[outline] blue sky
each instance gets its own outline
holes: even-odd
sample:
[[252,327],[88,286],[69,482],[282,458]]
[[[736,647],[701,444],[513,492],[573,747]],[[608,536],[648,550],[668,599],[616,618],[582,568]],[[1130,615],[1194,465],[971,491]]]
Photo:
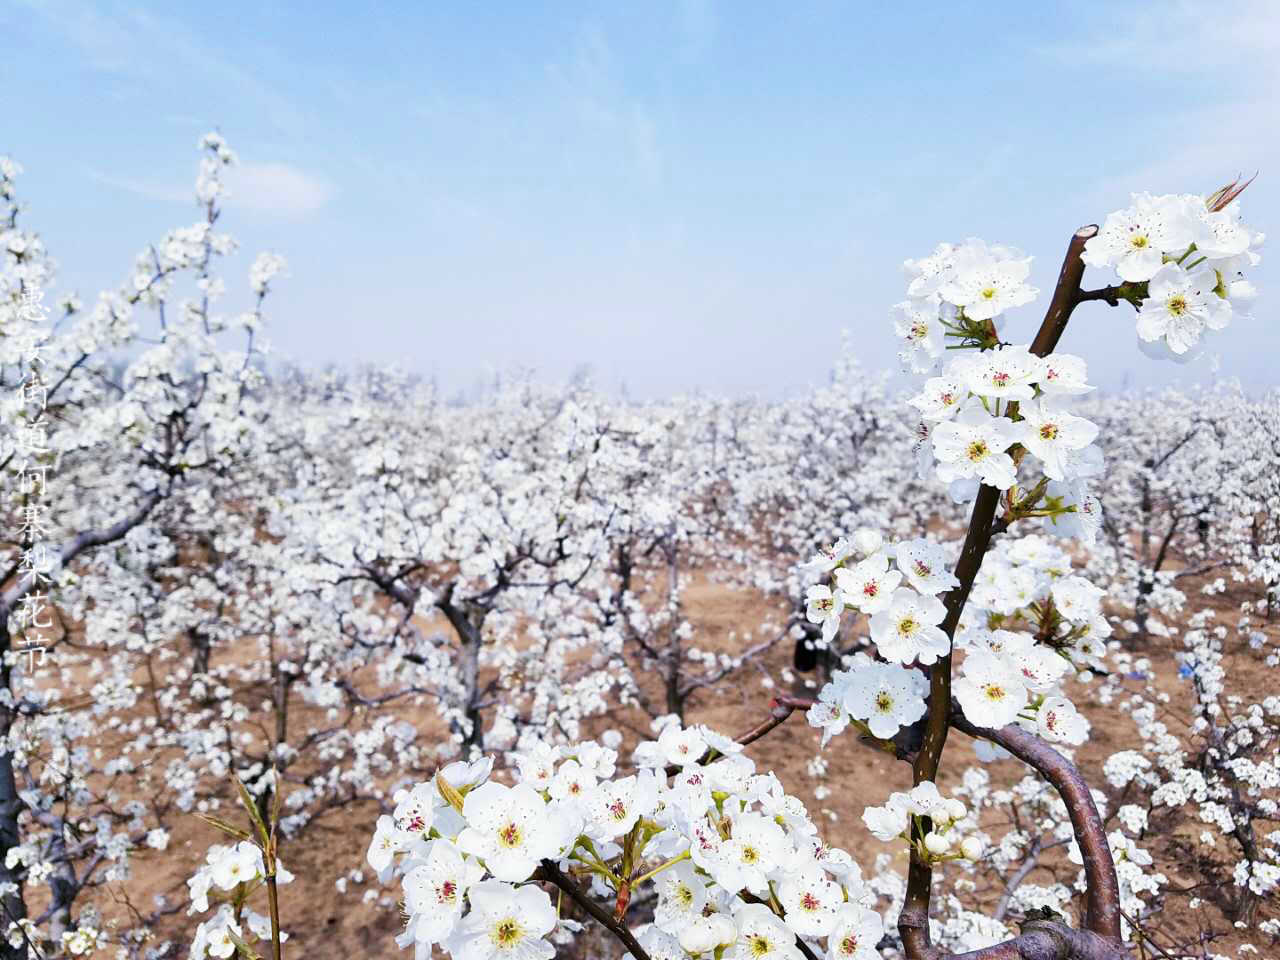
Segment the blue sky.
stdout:
[[[191,191],[198,135],[218,126],[241,158],[223,221],[245,250],[227,280],[240,290],[251,253],[273,248],[291,263],[270,310],[275,351],[305,362],[395,361],[464,388],[490,371],[531,364],[553,378],[589,363],[601,384],[649,395],[691,389],[776,392],[823,379],[846,328],[869,367],[893,362],[888,307],[902,296],[901,260],[968,236],[1015,244],[1034,254],[1042,299],[1017,313],[1014,332],[1028,334],[1043,307],[1071,230],[1127,203],[1129,191],[1208,191],[1240,172],[1263,171],[1245,196],[1246,217],[1259,229],[1280,229],[1280,168],[1273,108],[1280,90],[1280,5],[1269,3],[749,3],[521,4],[317,3],[121,4],[29,0],[0,7],[4,129],[0,148],[22,163],[29,218],[62,264],[62,284],[89,298],[126,277],[135,252],[169,228],[195,220]],[[1210,377],[1209,362],[1188,369],[1149,361],[1135,350],[1131,309],[1093,306],[1077,315],[1062,348],[1087,355],[1098,383]],[[1257,385],[1273,384],[1279,271],[1268,261],[1254,275],[1262,291],[1251,321],[1238,320],[1218,343],[1220,373]]]

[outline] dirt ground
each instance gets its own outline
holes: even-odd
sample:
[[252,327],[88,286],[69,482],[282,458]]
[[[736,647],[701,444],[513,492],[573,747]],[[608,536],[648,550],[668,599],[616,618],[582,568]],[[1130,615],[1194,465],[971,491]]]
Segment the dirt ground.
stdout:
[[[330,812],[280,848],[283,861],[298,879],[281,890],[281,922],[290,935],[284,954],[315,959],[402,956],[392,939],[400,930],[396,885],[380,888],[363,859],[380,807],[374,799],[362,799]],[[909,766],[858,744],[849,736],[835,739],[825,752],[830,794],[820,801],[813,793],[818,784],[806,768],[819,749],[817,733],[797,714],[747,751],[762,769],[773,769],[789,790],[805,801],[828,842],[846,848],[867,870],[880,853],[894,853],[905,871],[906,847],[881,843],[868,835],[859,817],[865,804],[883,802],[889,791],[910,788]],[[172,839],[167,851],[143,855],[129,883],[110,888],[100,902],[149,914],[159,894],[175,905],[185,903],[185,881],[218,834],[192,815],[169,815]],[[792,645],[785,641],[770,652],[759,667],[747,667],[694,700],[686,720],[739,734],[765,717],[771,695],[793,691],[788,676]],[[773,602],[696,577],[684,594],[685,608],[696,629],[694,644],[706,650],[729,649],[731,633],[739,636],[781,612]],[[1093,737],[1076,758],[1089,782],[1105,790],[1100,763],[1114,751],[1140,745],[1130,717],[1110,707],[1080,699],[1093,727]],[[1197,857],[1225,857],[1227,852],[1198,849],[1199,824],[1192,824],[1145,842],[1174,888],[1197,882]],[[1173,710],[1184,709],[1190,695],[1186,681],[1179,678],[1173,656],[1176,641],[1154,638],[1141,653],[1150,658],[1157,688],[1169,693]],[[1253,654],[1242,646],[1229,654],[1232,682],[1239,692],[1261,698],[1267,672],[1248,669]],[[1159,918],[1160,930],[1173,939],[1189,939],[1206,917],[1185,909],[1186,898],[1173,898],[1178,907]],[[183,957],[198,918],[176,911],[156,924],[157,939],[174,939]],[[613,726],[627,737],[622,754],[625,758],[648,720],[637,713],[614,713],[597,721],[595,733]],[[953,732],[940,783],[945,792],[953,776],[973,761],[969,738]],[[1252,931],[1237,931],[1211,944],[1211,952],[1234,955],[1241,944],[1253,942],[1265,957],[1274,950]],[[438,719],[423,709],[410,709],[399,717],[414,724],[425,743],[436,742],[441,733]],[[1016,760],[1003,760],[989,767],[994,780],[1012,784],[1024,773]],[[1210,603],[1228,613],[1238,609],[1239,595],[1204,597],[1190,591],[1190,607]],[[350,882],[344,894],[334,881],[353,870],[363,870],[363,882]],[[1205,903],[1216,928],[1231,930],[1217,907]],[[1262,910],[1259,920],[1278,914],[1273,903]],[[1029,882],[1049,882],[1048,874],[1032,875]],[[1280,637],[1280,623],[1267,628]],[[1143,952],[1154,960],[1160,951]]]

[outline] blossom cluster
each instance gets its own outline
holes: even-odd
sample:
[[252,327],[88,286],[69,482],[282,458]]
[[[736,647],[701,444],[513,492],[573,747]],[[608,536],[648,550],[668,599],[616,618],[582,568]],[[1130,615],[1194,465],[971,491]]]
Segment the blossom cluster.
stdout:
[[[1100,666],[1104,640],[1112,630],[1101,609],[1102,590],[1073,572],[1070,558],[1059,546],[1043,537],[1030,535],[1017,540],[1001,540],[985,560],[957,632],[955,648],[964,652],[962,671],[953,691],[971,722],[990,729],[1020,721],[1051,741],[1080,743],[1087,733],[1087,723],[1063,693],[1062,682],[1080,670]],[[956,586],[945,548],[924,538],[887,544],[875,531],[861,529],[850,538],[842,538],[810,560],[806,569],[829,577],[829,582],[810,586],[807,595],[809,620],[822,626],[824,641],[832,641],[846,612],[868,615],[870,639],[881,661],[860,652],[846,658],[845,669],[835,671],[807,715],[809,724],[822,729],[823,745],[851,724],[876,738],[888,739],[925,715],[928,681],[915,664],[931,665],[952,651],[952,643],[941,626],[948,611],[937,595]]]
[[702,726],[685,727],[669,717],[656,739],[640,743],[631,757],[635,772],[619,777],[617,751],[593,741],[555,748],[538,742],[514,757],[518,780],[510,787],[493,779],[493,758],[450,764],[426,782],[397,793],[394,813],[379,820],[367,859],[384,882],[399,872],[408,922],[399,944],[415,944],[419,958],[428,957],[433,944],[464,960],[513,955],[547,960],[555,953],[548,938],[566,923],[539,882],[556,873],[585,880],[591,896],[624,899],[650,881],[658,893],[653,922],[640,932],[638,939],[652,958],[695,956],[799,960],[798,937],[812,943],[825,939],[829,960],[872,960],[884,926],[858,868],[846,852],[826,846],[799,798],[789,795],[773,774],[759,774],[738,743]]
[[[210,894],[215,894],[220,901],[214,914],[197,926],[189,952],[191,960],[202,960],[206,957],[223,959],[237,954],[237,941],[244,942],[250,937],[269,941],[271,934],[270,918],[245,907],[245,901],[264,881],[266,872],[261,849],[253,842],[245,840],[232,845],[214,845],[207,850],[206,861],[187,882],[191,901],[188,914],[210,910]],[[292,882],[294,876],[277,862],[276,882],[279,886]],[[281,941],[288,939],[288,933],[281,931]]]
[[1091,266],[1112,268],[1122,281],[1121,295],[1138,305],[1137,330],[1140,347],[1153,356],[1188,360],[1202,350],[1207,332],[1225,329],[1240,306],[1257,295],[1243,271],[1260,263],[1258,249],[1264,237],[1243,223],[1237,196],[1242,187],[1233,184],[1207,197],[1192,194],[1152,196],[1146,193],[1133,194],[1131,206],[1108,215],[1099,233],[1086,242],[1082,260]]
[[[884,806],[865,808],[862,819],[874,836],[883,841],[903,838],[916,844],[918,855],[927,861],[955,859],[977,860],[983,855],[983,841],[971,831],[972,823],[964,823],[970,814],[963,801],[953,797],[943,797],[933,781],[923,781],[908,792],[893,792]],[[929,830],[924,829],[925,817],[929,822]]]

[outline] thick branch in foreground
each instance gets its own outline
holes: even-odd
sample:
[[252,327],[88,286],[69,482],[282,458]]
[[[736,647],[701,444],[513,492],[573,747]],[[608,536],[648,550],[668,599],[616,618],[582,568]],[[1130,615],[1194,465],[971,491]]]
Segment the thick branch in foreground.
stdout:
[[1060,923],[1048,921],[1034,921],[1024,926],[1024,932],[1016,938],[988,947],[962,954],[950,954],[945,960],[1130,960],[1129,954],[1120,946],[1088,930],[1077,930]]
[[1098,812],[1090,790],[1077,768],[1041,738],[1015,725],[993,730],[977,728],[964,717],[958,705],[953,705],[952,726],[972,737],[986,739],[1000,746],[1034,769],[1056,789],[1067,808],[1086,874],[1086,909],[1084,925],[1086,929],[1116,944],[1121,942],[1121,924],[1118,880],[1102,820]]

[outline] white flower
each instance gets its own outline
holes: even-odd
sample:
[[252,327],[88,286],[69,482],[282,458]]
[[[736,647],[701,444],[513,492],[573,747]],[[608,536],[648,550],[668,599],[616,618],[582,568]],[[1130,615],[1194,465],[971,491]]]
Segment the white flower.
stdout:
[[249,273],[250,286],[254,293],[260,295],[266,292],[272,279],[283,271],[286,266],[286,261],[282,256],[268,252],[260,252],[251,267]]
[[952,272],[954,255],[957,248],[953,243],[939,243],[930,256],[912,260],[906,260],[903,265],[903,270],[908,278],[908,296],[914,299],[928,298],[934,296]]
[[737,928],[733,920],[725,914],[715,913],[708,916],[697,916],[681,927],[677,936],[679,946],[689,954],[698,955],[712,952],[718,948],[732,944],[737,938]]
[[894,591],[889,608],[872,616],[870,623],[871,636],[882,656],[898,663],[909,664],[918,659],[922,664],[932,664],[938,657],[946,655],[950,648],[950,643],[946,635],[938,626],[946,616],[946,609],[936,597],[923,596],[908,588],[900,588]]
[[1070,667],[1069,662],[1052,649],[1039,645],[1032,645],[1005,658],[1007,663],[1020,675],[1025,686],[1034,693],[1047,693],[1056,688],[1061,677]]
[[924,838],[924,844],[929,853],[939,856],[947,853],[951,847],[951,841],[947,836],[931,831]]
[[556,926],[556,911],[547,893],[535,885],[516,887],[496,881],[482,881],[471,887],[469,894],[470,910],[446,945],[446,950],[457,960],[491,960],[500,956],[512,960],[551,960],[556,950],[544,937]]
[[593,773],[585,768],[575,759],[568,759],[561,764],[548,788],[548,793],[553,799],[568,802],[583,807],[585,800],[598,783]]
[[893,593],[902,580],[902,574],[896,570],[889,571],[887,558],[884,553],[876,552],[852,567],[839,568],[834,574],[840,596],[845,603],[867,614],[872,614],[885,610],[891,601]]
[[795,935],[768,907],[761,904],[746,904],[735,911],[734,918],[738,931],[738,938],[729,956],[736,960],[801,960],[802,956],[795,944]]
[[843,705],[843,695],[833,683],[828,683],[819,691],[819,695],[813,706],[805,712],[807,722],[812,726],[822,730],[821,746],[825,747],[833,736],[840,733],[848,726],[849,716]]
[[880,550],[884,543],[883,537],[879,531],[871,528],[859,528],[853,534],[850,541],[854,550],[862,557],[868,557]]
[[818,577],[830,572],[843,562],[852,552],[852,548],[846,539],[840,538],[822,549],[803,565],[807,574],[811,577]]
[[839,910],[844,902],[844,890],[819,866],[815,864],[805,869],[785,875],[778,888],[778,898],[784,909],[786,924],[797,934],[804,937],[822,937],[828,934],[836,922]]
[[150,848],[157,850],[166,850],[170,837],[169,833],[165,830],[161,828],[156,828],[149,831],[146,835],[144,843]]
[[866,722],[872,734],[877,737],[887,739],[895,735],[901,727],[910,725],[923,716],[927,707],[916,681],[918,672],[897,665],[874,662],[851,673],[842,703],[850,715]]
[[1051,395],[1079,395],[1092,391],[1097,388],[1086,383],[1087,375],[1086,361],[1077,356],[1054,353],[1040,359],[1035,379],[1042,392]]
[[585,802],[585,810],[588,821],[587,829],[593,837],[610,840],[628,833],[639,818],[652,812],[656,808],[658,797],[658,778],[650,771],[643,771],[639,774],[614,781],[609,781],[599,784]]
[[884,933],[883,919],[880,914],[858,903],[850,902],[841,907],[837,920],[828,937],[827,960],[876,960],[880,955],[876,947]]
[[263,872],[263,866],[261,852],[255,844],[249,841],[241,841],[233,847],[224,848],[224,852],[212,864],[212,877],[215,884],[222,889],[229,890],[238,885],[252,880]]
[[665,931],[678,934],[682,926],[701,916],[707,901],[707,885],[705,880],[699,876],[691,862],[684,861],[658,875],[655,880],[659,900],[655,909],[654,922]]
[[1030,270],[1030,258],[1018,256],[1007,248],[989,247],[981,241],[970,239],[954,253],[951,276],[939,287],[939,294],[946,301],[964,309],[965,315],[974,321],[993,318],[1008,309],[1028,303],[1035,298],[1038,291],[1025,282]]
[[755,813],[743,813],[731,818],[732,825],[730,837],[722,843],[719,856],[709,869],[716,882],[728,892],[736,894],[744,888],[757,895],[768,895],[768,876],[791,850],[791,845],[781,828],[773,821]]
[[1086,622],[1101,616],[1101,600],[1105,592],[1080,576],[1070,576],[1055,582],[1051,588],[1051,596],[1060,615],[1073,622]]
[[906,795],[895,793],[884,806],[865,808],[862,817],[864,823],[872,834],[878,839],[886,842],[894,840],[906,831],[910,822],[910,815],[903,801]]
[[457,844],[461,850],[483,860],[490,873],[499,880],[518,882],[528,879],[540,860],[558,853],[559,832],[547,805],[532,787],[522,783],[510,788],[491,780],[471,790],[464,798],[463,813],[467,826],[458,837]]
[[818,584],[809,587],[806,593],[806,617],[810,622],[821,625],[822,639],[828,643],[835,637],[840,625],[840,618],[845,602],[840,590],[833,591],[826,585]]
[[1089,722],[1079,714],[1074,705],[1063,697],[1047,697],[1041,705],[1037,714],[1037,724],[1040,735],[1048,740],[1079,745],[1084,742],[1088,734]]
[[985,483],[1003,491],[1014,484],[1016,473],[1012,458],[1005,452],[1016,439],[1012,422],[1005,418],[990,416],[977,401],[970,401],[954,420],[938,424],[932,432],[933,448],[938,461],[938,477],[945,482],[968,477],[976,477]]
[[1015,426],[1019,431],[1019,442],[1041,461],[1045,473],[1051,480],[1068,480],[1063,455],[1068,451],[1082,449],[1092,443],[1099,431],[1097,425],[1084,418],[1075,416],[1042,400],[1034,405],[1025,405],[1018,411],[1024,419]]
[[938,594],[958,586],[959,582],[948,568],[945,555],[940,545],[924,539],[916,539],[898,543],[895,552],[895,563],[906,575],[912,585],[923,594]]
[[984,351],[975,355],[957,358],[953,363],[952,370],[968,389],[978,396],[999,400],[1028,400],[1034,396],[1033,384],[1041,371],[1041,361],[1024,345],[1010,346]]
[[971,860],[976,860],[980,859],[983,853],[983,846],[982,842],[978,837],[970,835],[965,837],[961,842],[960,851],[965,858]]
[[1084,484],[1078,481],[1066,483],[1054,481],[1047,484],[1045,500],[1046,504],[1054,504],[1068,512],[1042,518],[1042,526],[1045,531],[1057,536],[1076,537],[1088,546],[1094,544],[1102,526],[1102,507],[1100,501],[1088,492]]
[[927,373],[934,369],[942,352],[944,332],[939,317],[937,304],[929,301],[910,300],[894,305],[894,325],[896,333],[905,341],[904,348],[898,356],[904,368],[914,373]]
[[1175,196],[1154,197],[1144,193],[1132,195],[1133,205],[1126,209],[1109,214],[1098,234],[1086,241],[1082,259],[1086,264],[1099,267],[1114,266],[1121,279],[1127,282],[1139,282],[1151,279],[1161,267],[1164,253],[1183,253],[1194,239],[1194,225],[1183,202]]
[[400,792],[396,794],[397,805],[393,812],[393,818],[396,829],[406,834],[416,835],[425,838],[434,824],[435,810],[441,798],[435,784],[432,782],[416,784],[409,792]]
[[467,891],[484,876],[484,869],[474,861],[466,860],[452,843],[443,839],[432,840],[425,861],[409,870],[402,882],[407,910],[410,915],[410,928],[416,942],[423,944],[442,943],[453,931],[462,914]]
[[708,744],[696,729],[682,729],[677,723],[664,728],[658,738],[658,742],[668,764],[683,766],[697,762],[707,751]]
[[969,394],[969,388],[957,378],[952,376],[944,376],[928,379],[925,383],[920,393],[906,401],[919,410],[924,420],[937,422],[948,419],[959,410]]
[[1219,282],[1214,270],[1202,269],[1189,273],[1176,264],[1170,263],[1160,268],[1148,285],[1148,298],[1143,301],[1137,317],[1137,332],[1141,340],[1150,343],[1163,340],[1174,354],[1185,354],[1198,344],[1204,329],[1219,330],[1229,325],[1232,310],[1230,302],[1215,292]]
[[545,790],[554,778],[556,763],[560,755],[558,749],[540,741],[533,741],[528,748],[513,755],[519,774],[520,781],[527,784],[537,790]]
[[967,655],[964,665],[964,675],[954,682],[953,691],[962,708],[967,719],[976,726],[989,729],[997,729],[1013,722],[1026,702],[1026,691],[1019,674],[994,655],[978,650]]

